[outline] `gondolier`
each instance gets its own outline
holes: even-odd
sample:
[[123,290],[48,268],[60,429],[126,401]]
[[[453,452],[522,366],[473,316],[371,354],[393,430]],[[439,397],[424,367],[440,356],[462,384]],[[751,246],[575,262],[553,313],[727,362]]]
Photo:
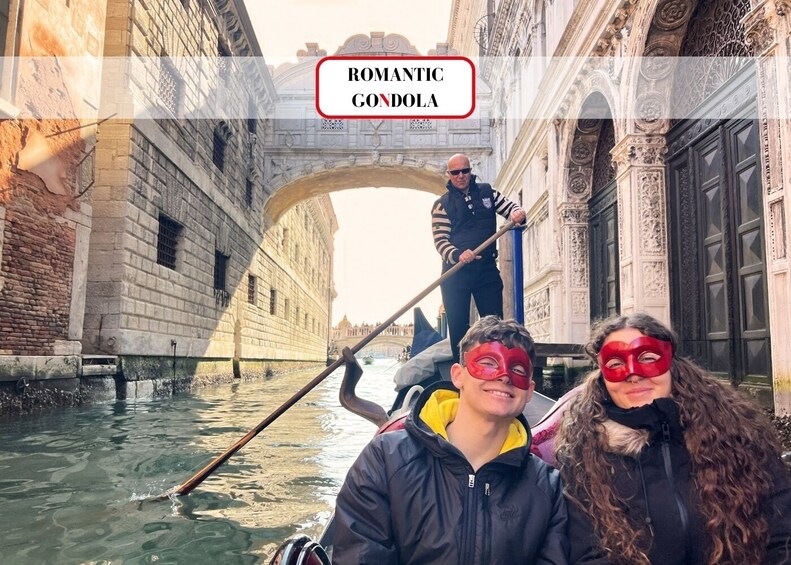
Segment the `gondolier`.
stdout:
[[475,175],[471,174],[470,160],[465,154],[456,154],[449,159],[447,166],[447,192],[436,201],[432,210],[432,229],[435,246],[443,260],[443,273],[459,262],[467,264],[459,273],[445,281],[440,287],[447,318],[452,352],[457,361],[459,353],[458,343],[469,327],[470,299],[474,297],[479,316],[494,315],[503,318],[502,280],[496,262],[497,252],[494,244],[476,256],[472,250],[481,244],[496,231],[496,214],[517,223],[525,222],[525,213],[519,206],[486,183],[478,182]]

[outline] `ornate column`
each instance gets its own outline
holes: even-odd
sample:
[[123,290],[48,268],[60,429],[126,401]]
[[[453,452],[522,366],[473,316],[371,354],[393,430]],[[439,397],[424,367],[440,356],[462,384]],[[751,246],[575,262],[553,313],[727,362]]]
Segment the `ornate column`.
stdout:
[[589,314],[589,258],[588,225],[589,214],[587,203],[583,202],[565,202],[560,204],[559,209],[561,226],[562,250],[561,264],[565,266],[564,275],[564,285],[567,291],[562,294],[563,305],[562,311],[567,313],[569,340],[576,342],[583,342],[589,334],[590,321]]
[[763,0],[744,18],[745,42],[757,59],[758,101],[760,125],[761,161],[763,174],[766,262],[774,403],[777,414],[791,414],[791,321],[787,312],[791,297],[791,276],[789,272],[787,251],[791,245],[791,238],[786,226],[786,219],[791,213],[791,206],[784,193],[784,187],[791,182],[791,167],[784,159],[787,155],[785,149],[791,146],[791,122],[788,118],[791,111],[791,87],[788,38],[791,27],[791,3],[787,0]]
[[666,322],[670,322],[669,293],[669,267],[667,238],[664,155],[666,151],[666,142],[664,136],[655,134],[629,134],[617,143],[612,152],[617,168],[618,218],[621,313],[644,311]]

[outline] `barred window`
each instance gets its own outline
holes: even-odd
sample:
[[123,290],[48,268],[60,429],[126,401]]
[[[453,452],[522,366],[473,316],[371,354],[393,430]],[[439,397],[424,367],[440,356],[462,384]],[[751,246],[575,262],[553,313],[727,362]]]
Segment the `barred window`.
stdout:
[[245,201],[248,207],[252,207],[254,192],[254,184],[252,180],[248,178],[246,180],[245,197]]
[[433,130],[434,126],[433,121],[429,119],[409,119],[409,130],[415,130],[422,131]]
[[284,301],[284,313],[283,315],[284,319],[288,320],[290,313],[290,299],[286,298]]
[[220,82],[220,86],[226,85],[229,82],[231,70],[231,54],[221,41],[218,41],[217,49],[218,59],[218,71]]
[[247,298],[249,304],[256,304],[256,290],[257,280],[254,275],[248,274],[248,289]]
[[220,172],[224,171],[225,153],[227,145],[227,142],[224,136],[216,129],[213,134],[213,144],[212,159],[214,164]]
[[308,325],[308,317],[309,319],[308,313],[305,313],[304,316],[304,327],[307,331]]
[[157,244],[157,263],[171,269],[175,270],[176,266],[176,256],[178,243],[180,234],[183,228],[180,224],[164,215],[160,214],[159,219],[159,226]]
[[174,116],[178,115],[179,106],[183,89],[182,81],[172,64],[164,59],[160,69],[160,74],[158,86],[158,94],[161,101],[165,108],[171,112]]
[[345,124],[343,120],[339,119],[322,119],[321,130],[326,131],[341,131],[345,129]]
[[277,309],[277,293],[276,289],[272,288],[270,290],[270,315],[276,315]]
[[227,290],[227,268],[230,257],[218,250],[215,250],[214,279],[214,288],[216,301],[224,306],[228,305],[230,301],[230,296]]

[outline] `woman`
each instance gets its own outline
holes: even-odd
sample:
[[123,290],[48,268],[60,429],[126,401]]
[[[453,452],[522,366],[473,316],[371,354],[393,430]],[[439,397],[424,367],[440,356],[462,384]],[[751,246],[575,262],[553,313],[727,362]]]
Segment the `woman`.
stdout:
[[738,564],[791,563],[791,488],[788,471],[780,460],[780,446],[771,426],[752,403],[735,390],[716,380],[694,363],[676,355],[676,339],[672,331],[645,313],[613,318],[597,323],[586,350],[599,367],[587,377],[578,396],[566,413],[558,433],[556,457],[569,503],[571,563],[677,564]]

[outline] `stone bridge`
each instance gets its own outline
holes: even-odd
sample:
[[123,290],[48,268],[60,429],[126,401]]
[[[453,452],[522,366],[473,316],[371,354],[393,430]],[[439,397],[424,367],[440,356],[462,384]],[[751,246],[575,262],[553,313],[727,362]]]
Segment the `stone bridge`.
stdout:
[[[411,346],[412,340],[412,336],[401,336],[380,334],[369,343],[356,355],[359,359],[367,355],[372,355],[375,357],[382,357],[395,358],[404,351],[407,346]],[[347,337],[333,341],[331,347],[339,352],[345,347],[351,347],[361,341],[362,337]]]
[[[301,200],[338,190],[366,187],[391,187],[415,189],[437,194],[444,190],[446,160],[451,155],[460,151],[470,155],[473,166],[483,179],[493,180],[495,172],[488,170],[492,149],[489,116],[491,93],[479,76],[477,81],[476,110],[469,118],[461,120],[403,119],[395,120],[369,119],[341,120],[322,119],[315,108],[315,66],[326,53],[315,44],[308,44],[308,50],[298,52],[299,62],[283,64],[273,71],[273,80],[277,95],[273,116],[268,119],[263,141],[266,151],[264,171],[267,198],[264,211],[269,222],[276,222],[284,212]],[[373,32],[370,36],[354,35],[333,54],[351,56],[388,56],[421,55],[402,35]],[[428,55],[454,55],[443,43]]]

